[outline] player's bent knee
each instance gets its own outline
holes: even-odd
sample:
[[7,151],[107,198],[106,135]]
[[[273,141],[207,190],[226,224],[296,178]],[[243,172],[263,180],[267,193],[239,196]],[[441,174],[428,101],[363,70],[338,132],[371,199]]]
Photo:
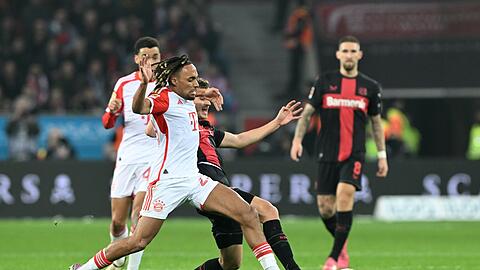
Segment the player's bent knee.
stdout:
[[317,204],[318,206],[319,212],[322,218],[328,218],[332,217],[335,213],[334,204],[332,204],[325,200],[318,200]]
[[279,219],[279,213],[277,208],[269,202],[265,200],[260,201],[254,205],[254,207],[258,212],[261,222],[265,222],[270,220]]
[[117,236],[123,233],[126,227],[126,223],[124,221],[120,221],[118,220],[112,219],[111,227],[112,233],[113,235]]

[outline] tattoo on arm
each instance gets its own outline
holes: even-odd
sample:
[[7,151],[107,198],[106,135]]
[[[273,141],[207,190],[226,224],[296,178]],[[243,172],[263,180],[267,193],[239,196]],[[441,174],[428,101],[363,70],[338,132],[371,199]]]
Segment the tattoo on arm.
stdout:
[[295,131],[294,139],[298,139],[303,140],[304,137],[308,128],[311,116],[314,112],[315,110],[313,106],[307,103],[305,106],[304,110],[302,113],[301,117],[298,121]]
[[371,117],[372,127],[374,140],[378,151],[382,151],[386,149],[385,144],[384,130],[383,127],[381,117],[380,115],[376,115]]

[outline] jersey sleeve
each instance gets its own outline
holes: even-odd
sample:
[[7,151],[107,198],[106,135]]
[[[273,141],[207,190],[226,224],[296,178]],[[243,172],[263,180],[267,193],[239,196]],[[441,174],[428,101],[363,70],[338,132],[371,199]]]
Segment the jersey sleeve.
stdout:
[[168,110],[169,104],[168,90],[163,90],[159,93],[153,93],[155,92],[150,93],[148,97],[146,97],[150,100],[151,104],[150,113],[153,114],[162,114],[164,113]]
[[107,104],[107,106],[105,110],[105,112],[102,117],[102,123],[105,129],[109,129],[113,127],[114,127],[116,120],[124,108],[123,93],[123,87],[125,83],[124,81],[118,80],[115,85],[112,93],[112,97],[117,99],[121,99],[122,103],[120,108],[118,111],[114,112],[110,111]]
[[105,112],[102,117],[102,123],[105,129],[109,129],[113,127],[114,127],[117,117],[118,119],[118,114],[115,114],[111,113],[109,110]]
[[371,97],[370,98],[368,109],[368,114],[371,116],[377,115],[382,113],[382,88],[380,84],[375,84],[373,93]]
[[225,132],[221,130],[216,129],[214,130],[214,134],[213,136],[216,147],[219,147],[223,140],[225,136]]
[[316,109],[318,109],[321,107],[322,101],[323,92],[321,86],[321,78],[318,78],[310,90],[307,101]]

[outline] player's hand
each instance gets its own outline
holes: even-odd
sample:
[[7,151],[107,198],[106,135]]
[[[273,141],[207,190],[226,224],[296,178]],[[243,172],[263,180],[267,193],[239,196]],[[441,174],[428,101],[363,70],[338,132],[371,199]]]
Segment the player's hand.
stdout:
[[150,58],[147,58],[146,56],[142,58],[140,62],[139,67],[141,78],[142,83],[146,84],[150,82],[152,80],[154,72],[153,71],[152,66],[152,62]]
[[108,105],[108,109],[109,109],[111,113],[117,113],[120,109],[122,105],[122,100],[118,98],[116,98],[116,93],[112,93],[112,95],[109,101]]
[[301,117],[301,113],[303,109],[301,106],[300,108],[301,102],[296,102],[295,100],[291,100],[287,105],[283,106],[282,107],[275,118],[279,125],[282,126],[287,124],[293,120],[299,119]]
[[386,177],[388,173],[388,163],[386,158],[379,158],[378,161],[378,170],[376,174],[377,177]]
[[298,139],[294,138],[292,142],[292,144],[290,152],[290,156],[293,161],[297,161],[298,162],[300,157],[302,156],[303,150],[302,142]]
[[202,91],[203,96],[205,96],[213,105],[217,111],[220,111],[224,108],[222,107],[224,102],[223,97],[219,89],[212,87],[209,88]]

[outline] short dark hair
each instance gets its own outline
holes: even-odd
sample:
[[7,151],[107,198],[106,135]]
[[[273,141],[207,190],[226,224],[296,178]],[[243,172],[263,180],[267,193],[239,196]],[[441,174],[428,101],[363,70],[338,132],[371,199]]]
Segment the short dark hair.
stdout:
[[145,36],[140,38],[135,42],[134,49],[134,54],[138,54],[141,48],[149,48],[160,47],[158,40],[152,37]]
[[209,81],[205,79],[201,78],[198,78],[197,81],[199,85],[199,88],[205,89],[209,88]]
[[338,45],[339,47],[342,43],[349,42],[356,43],[360,45],[360,41],[356,37],[351,35],[346,35],[348,36],[345,36],[339,39]]

